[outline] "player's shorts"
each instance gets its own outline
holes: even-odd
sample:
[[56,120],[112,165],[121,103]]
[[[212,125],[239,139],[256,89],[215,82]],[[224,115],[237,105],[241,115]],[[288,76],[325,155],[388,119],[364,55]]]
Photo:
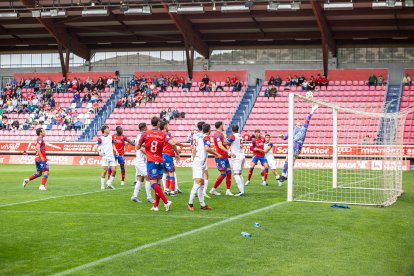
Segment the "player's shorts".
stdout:
[[234,173],[241,173],[244,167],[245,159],[245,157],[243,156],[241,157],[232,158],[231,161],[232,168]]
[[254,156],[252,160],[253,163],[257,164],[259,160],[262,166],[264,163],[268,163],[267,159],[264,157],[260,157]]
[[227,158],[215,158],[216,165],[218,170],[220,171],[229,169],[230,167],[229,159]]
[[146,162],[140,161],[136,159],[135,158],[134,164],[135,162],[136,176],[142,176],[146,177],[148,175],[147,170]]
[[116,160],[118,164],[125,164],[125,157],[122,155],[114,155],[115,159]]
[[[275,159],[267,159],[266,157],[267,162],[268,160],[268,165],[270,170],[274,170],[278,169],[276,167],[276,163]],[[266,169],[264,168],[266,167],[262,166],[262,170]]]
[[35,161],[36,169],[37,171],[46,172],[44,171],[49,171],[49,169],[47,161]]
[[159,162],[147,162],[147,170],[148,174],[147,175],[149,180],[160,179],[162,178],[164,169],[163,163]]
[[102,157],[101,164],[102,167],[115,167],[116,165],[115,157],[113,156],[109,157]]
[[296,157],[300,155],[303,144],[299,143],[294,143],[294,156]]
[[173,157],[167,154],[163,154],[164,166],[164,171],[167,172],[175,172],[174,159]]
[[204,171],[206,171],[207,167],[207,162],[201,162],[197,160],[194,160],[193,163],[192,167],[193,175],[193,179],[203,179],[204,175]]

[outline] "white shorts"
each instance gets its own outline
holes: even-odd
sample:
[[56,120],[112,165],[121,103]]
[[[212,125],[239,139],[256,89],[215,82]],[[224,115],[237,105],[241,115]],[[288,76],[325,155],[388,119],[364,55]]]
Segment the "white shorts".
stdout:
[[[274,170],[278,169],[276,167],[276,161],[273,159],[267,159],[268,161],[268,165],[270,170]],[[265,169],[262,165],[262,170],[263,170]]]
[[232,158],[231,161],[232,168],[234,173],[241,173],[244,167],[245,157],[241,157],[237,158]]
[[193,170],[193,179],[203,179],[204,175],[204,171],[208,170],[207,169],[207,162],[199,163],[201,162],[193,161],[192,172]]
[[114,156],[110,157],[102,157],[101,164],[102,167],[112,167],[116,166],[116,162]]
[[135,159],[135,162],[136,176],[142,176],[147,177],[148,173],[147,172],[147,168],[146,163],[141,161],[137,161],[137,159]]

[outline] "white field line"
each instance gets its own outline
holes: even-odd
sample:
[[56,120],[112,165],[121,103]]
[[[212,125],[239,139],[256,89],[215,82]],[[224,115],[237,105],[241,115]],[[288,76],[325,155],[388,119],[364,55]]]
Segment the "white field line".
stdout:
[[[64,215],[83,216],[81,215],[90,216],[114,216],[137,217],[157,217],[157,214],[151,213],[152,214],[129,213],[130,214],[124,213],[112,213],[90,212],[75,212],[53,211],[47,211],[13,210],[0,210],[0,213],[16,213],[39,214],[51,214]],[[224,219],[228,217],[224,216],[214,216],[180,215],[173,215],[169,214],[161,218],[189,218],[212,219]],[[136,202],[135,205],[139,206]],[[150,205],[147,206],[152,206],[152,204]]]
[[[89,192],[87,192],[76,194],[63,195],[45,198],[41,199],[25,201],[22,202],[10,203],[2,205],[0,205],[0,208],[5,207],[32,203],[42,201],[59,198],[68,197],[80,196],[84,195],[97,193],[104,192],[120,190],[124,190],[130,188],[128,187],[123,187],[119,188],[114,189],[116,190],[111,190],[105,189],[107,190],[101,190]],[[178,183],[194,183],[192,182],[186,181],[188,182],[183,181]],[[131,189],[133,188],[131,185]]]
[[55,276],[59,275],[66,275],[70,274],[90,268],[113,260],[114,259],[122,257],[136,253],[148,248],[149,248],[175,240],[184,237],[203,231],[234,221],[262,212],[287,204],[287,202],[280,202],[265,207],[254,210],[241,214],[231,217],[225,219],[205,226],[182,233],[160,240],[150,243],[142,245],[138,247],[99,259],[95,261],[91,262],[54,274]]

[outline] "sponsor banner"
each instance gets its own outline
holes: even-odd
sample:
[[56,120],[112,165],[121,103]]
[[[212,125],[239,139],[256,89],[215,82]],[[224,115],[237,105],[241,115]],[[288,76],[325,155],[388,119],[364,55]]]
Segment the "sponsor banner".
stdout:
[[[397,169],[408,170],[410,169],[410,160],[396,161],[372,160],[338,160],[338,170],[393,170]],[[68,156],[60,155],[58,156],[49,156],[48,161],[49,165],[69,165],[92,166],[101,166],[101,156]],[[332,169],[332,161],[327,159],[298,159],[295,163],[295,169]],[[0,164],[34,164],[35,156],[29,155],[0,155]],[[176,167],[192,167],[192,162],[191,158],[182,158],[177,162],[175,163]],[[134,161],[135,157],[131,156],[126,156],[126,166],[134,166]],[[208,158],[208,168],[216,168],[216,164],[214,158]],[[277,169],[282,168],[285,161],[284,159],[275,159]],[[245,164],[245,169],[249,168],[251,164],[251,159],[247,157]],[[256,168],[260,168],[260,165],[256,165]]]
[[[338,145],[338,156],[390,156],[403,154],[404,157],[410,158],[414,158],[414,145],[408,145],[401,147],[390,147],[378,145]],[[91,142],[57,142],[49,143],[46,138],[46,150],[47,154],[63,154],[67,153],[72,154],[93,154],[93,148],[95,143]],[[33,153],[35,150],[35,143],[23,142],[0,142],[0,153],[26,152]],[[305,145],[302,149],[301,156],[316,156],[325,157],[332,156],[333,147],[329,145]],[[273,149],[273,153],[278,157],[286,156],[287,151],[287,144],[274,144]],[[185,144],[180,148],[182,156],[187,156],[191,155],[191,148],[190,144]],[[252,156],[251,146],[248,144],[243,144],[243,152],[248,156]],[[132,145],[127,145],[125,151],[127,155],[135,154],[135,149]]]

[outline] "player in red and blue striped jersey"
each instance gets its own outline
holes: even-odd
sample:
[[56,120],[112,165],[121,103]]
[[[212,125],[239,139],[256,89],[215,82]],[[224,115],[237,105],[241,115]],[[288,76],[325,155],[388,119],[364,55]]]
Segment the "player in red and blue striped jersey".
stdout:
[[221,158],[215,158],[217,168],[220,172],[220,174],[216,180],[214,185],[209,194],[216,195],[221,195],[216,190],[221,183],[226,177],[226,195],[233,196],[230,190],[231,184],[231,180],[232,174],[230,166],[227,144],[228,145],[230,144],[225,137],[223,133],[224,131],[224,127],[223,122],[219,121],[215,123],[215,127],[217,131],[214,136],[214,141],[215,149],[218,154],[222,156]]
[[151,120],[152,129],[147,131],[143,133],[140,139],[136,148],[138,150],[140,150],[141,146],[145,144],[146,153],[147,159],[147,164],[148,178],[155,193],[155,199],[154,206],[150,209],[153,211],[158,211],[159,200],[162,199],[165,205],[166,211],[169,211],[172,202],[167,200],[165,196],[159,183],[162,177],[164,168],[163,163],[163,158],[162,154],[164,145],[164,143],[169,143],[174,147],[174,140],[169,140],[165,132],[159,130],[161,121],[159,117],[154,116]]
[[[113,144],[116,149],[118,153],[116,155],[114,151],[115,161],[120,165],[121,171],[121,185],[125,185],[125,173],[126,175],[125,168],[125,144],[128,143],[131,145],[135,146],[134,142],[128,138],[124,135],[123,134],[123,130],[121,126],[117,126],[116,129],[116,134],[112,135]],[[108,179],[112,172],[110,168],[108,170]]]
[[22,185],[24,189],[28,183],[33,180],[43,175],[42,179],[41,184],[39,187],[39,190],[47,190],[45,186],[48,179],[49,170],[49,166],[48,166],[45,148],[45,143],[43,138],[46,136],[46,132],[43,128],[39,128],[35,130],[38,137],[37,136],[36,145],[36,156],[35,158],[36,172],[27,179],[24,179],[24,180]]
[[263,186],[267,186],[267,182],[268,171],[269,167],[268,162],[265,156],[264,144],[265,140],[261,137],[261,133],[259,129],[258,129],[256,130],[255,131],[255,137],[252,141],[252,145],[251,148],[253,152],[253,158],[251,162],[251,164],[248,175],[248,181],[246,181],[245,186],[249,185],[254,168],[259,161],[264,168],[263,175],[263,180],[262,184]]

